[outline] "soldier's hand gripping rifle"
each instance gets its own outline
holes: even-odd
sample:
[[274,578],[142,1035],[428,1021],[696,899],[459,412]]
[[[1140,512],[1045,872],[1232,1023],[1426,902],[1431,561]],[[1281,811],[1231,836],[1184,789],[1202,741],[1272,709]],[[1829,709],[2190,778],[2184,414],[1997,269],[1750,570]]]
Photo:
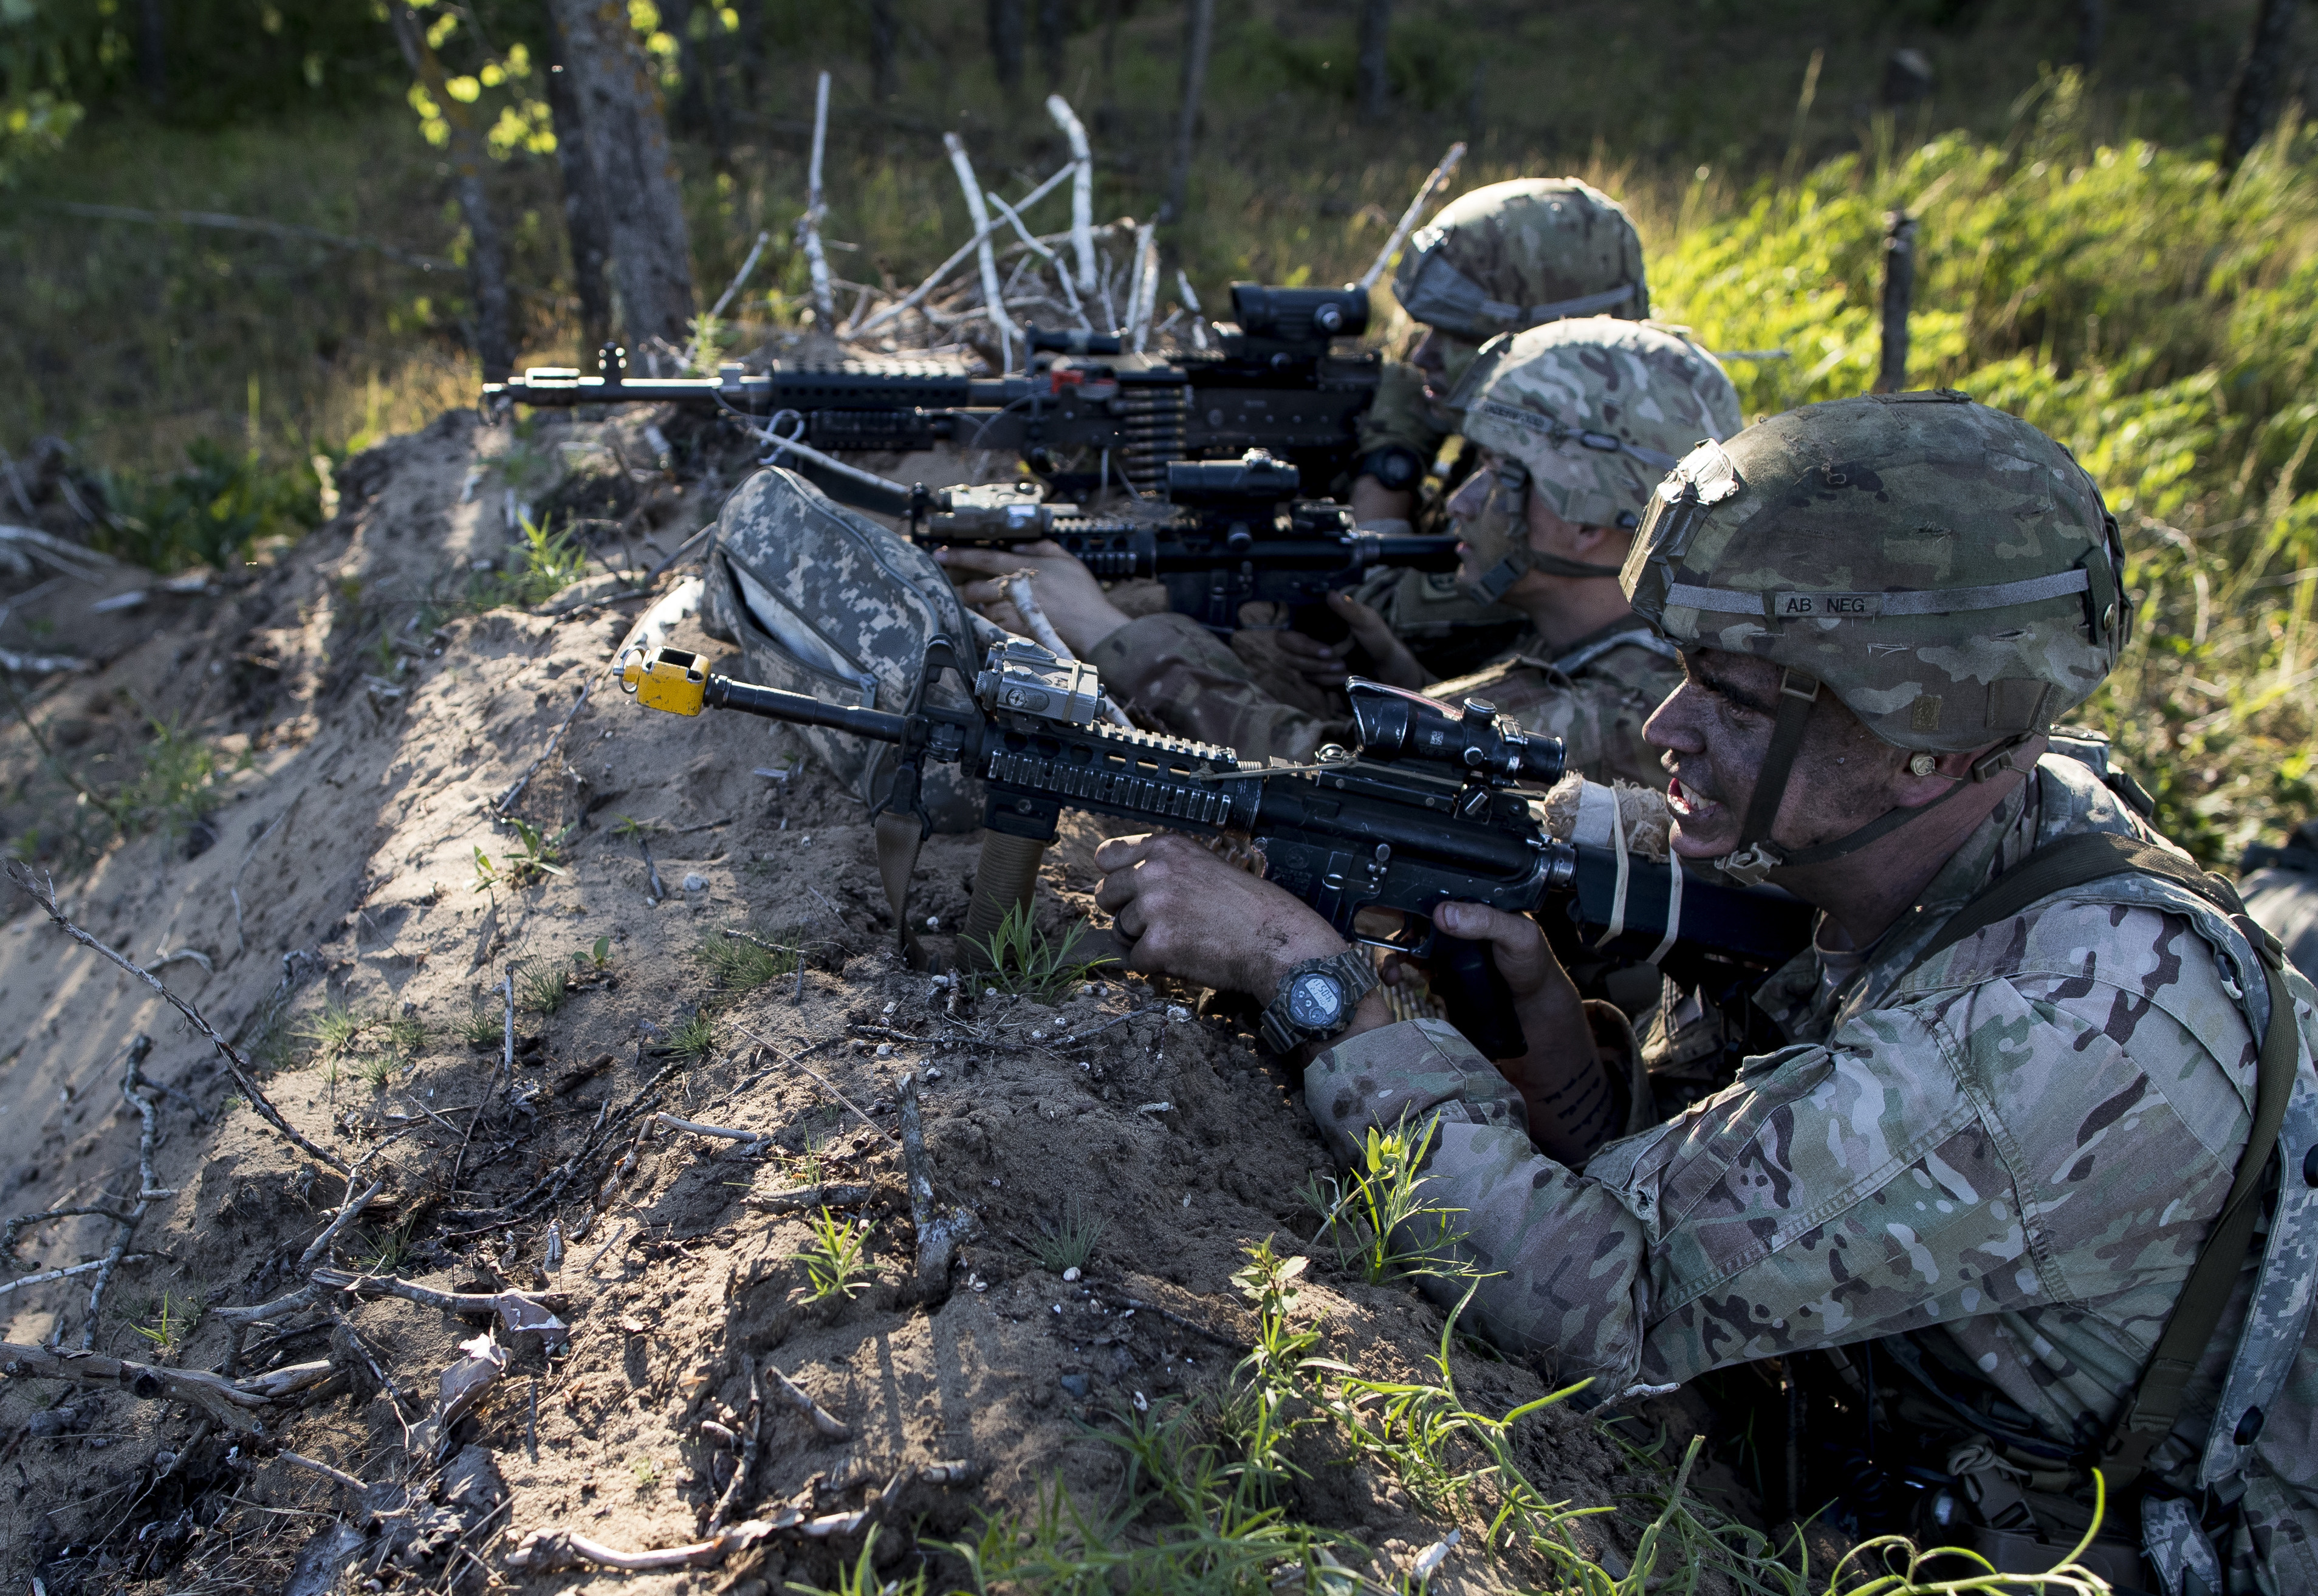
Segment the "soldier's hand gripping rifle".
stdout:
[[[1026,376],[976,377],[960,362],[907,356],[772,363],[760,373],[726,363],[713,379],[632,378],[620,348],[606,345],[594,376],[569,368],[533,368],[520,379],[484,387],[485,414],[516,404],[544,407],[667,402],[748,417],[779,437],[825,453],[923,450],[939,444],[1014,452],[1064,494],[1092,496],[1124,482],[1141,494],[1159,494],[1170,461],[1239,455],[1254,447],[1296,462],[1318,485],[1350,469],[1357,455],[1355,424],[1374,396],[1382,367],[1375,354],[1334,354],[1334,341],[1359,336],[1367,327],[1368,297],[1359,289],[1288,289],[1238,282],[1231,290],[1237,323],[1217,323],[1218,348],[1165,355],[1124,354],[1118,336],[1030,329],[1030,347],[1043,357]],[[901,514],[907,508],[857,481],[793,462],[840,501],[880,513]],[[1072,471],[1074,456],[1095,469]]]
[[910,535],[921,545],[1011,544],[1047,538],[1102,578],[1154,578],[1166,585],[1170,609],[1193,616],[1218,632],[1236,629],[1243,603],[1263,600],[1297,608],[1319,604],[1328,592],[1353,586],[1379,565],[1444,573],[1459,569],[1455,535],[1387,535],[1360,531],[1344,505],[1298,497],[1299,470],[1260,449],[1235,461],[1172,462],[1166,469],[1166,500],[1130,507],[1137,513],[1092,516],[1074,505],[1048,502],[1038,485],[1005,483],[940,489],[910,517]]
[[1311,767],[1243,765],[1230,749],[1106,724],[1095,671],[1018,638],[993,646],[970,687],[970,708],[930,704],[928,690],[944,671],[966,676],[948,639],[935,639],[909,706],[901,713],[838,705],[711,674],[699,656],[669,648],[633,652],[622,661],[622,685],[642,706],[684,714],[729,708],[792,723],[833,728],[898,745],[902,758],[883,809],[918,815],[921,837],[931,827],[918,802],[918,778],[927,761],[957,762],[985,783],[987,838],[965,933],[987,937],[1010,904],[1029,902],[1039,858],[1065,807],[1198,835],[1236,834],[1251,839],[1268,878],[1297,895],[1344,936],[1425,958],[1449,1017],[1487,1057],[1511,1058],[1527,1051],[1508,993],[1485,943],[1435,936],[1429,912],[1444,901],[1475,901],[1514,912],[1535,912],[1556,901],[1605,955],[1658,961],[1672,976],[1719,993],[1786,961],[1809,936],[1809,909],[1783,894],[1686,880],[1677,867],[1551,839],[1535,820],[1522,785],[1550,785],[1562,772],[1560,740],[1530,737],[1480,700],[1455,706],[1365,679],[1348,684],[1361,747],[1330,750]]

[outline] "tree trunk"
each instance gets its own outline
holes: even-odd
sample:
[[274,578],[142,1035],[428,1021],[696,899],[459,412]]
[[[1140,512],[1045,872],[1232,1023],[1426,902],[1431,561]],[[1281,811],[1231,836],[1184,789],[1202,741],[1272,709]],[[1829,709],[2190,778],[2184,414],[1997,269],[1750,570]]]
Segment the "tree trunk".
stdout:
[[2285,68],[2287,44],[2296,0],[2261,0],[2248,52],[2233,99],[2221,165],[2224,175],[2233,174],[2267,132],[2275,112],[2278,80]]
[[424,29],[404,0],[390,0],[389,21],[410,70],[442,112],[447,123],[454,194],[469,233],[469,272],[475,317],[472,340],[487,381],[502,381],[512,374],[513,350],[504,245],[483,183],[488,163],[481,137],[468,106],[455,100],[448,92],[443,69],[425,39]]
[[546,81],[562,188],[562,206],[581,326],[581,368],[592,369],[597,350],[612,336],[612,309],[605,269],[609,249],[601,187],[589,158],[572,73],[568,67],[569,50],[560,23],[551,11],[548,20],[553,57]]
[[869,0],[872,97],[881,104],[892,99],[897,92],[896,57],[898,29],[894,0]]
[[1361,121],[1371,123],[1381,122],[1389,112],[1390,89],[1388,51],[1390,22],[1391,0],[1362,0],[1360,7],[1357,69],[1358,112]]
[[1042,65],[1049,91],[1056,92],[1060,88],[1065,69],[1071,20],[1071,0],[1038,0],[1038,44]]
[[678,168],[669,145],[654,67],[629,23],[627,7],[617,0],[551,0],[570,50],[568,62],[588,155],[601,193],[625,337],[651,370],[649,341],[657,337],[678,350],[685,346],[695,309],[694,287]]
[[737,0],[736,12],[740,22],[738,55],[741,93],[744,116],[753,114],[759,101],[767,91],[764,30],[765,26],[765,0]]
[[1190,0],[1187,7],[1181,104],[1173,162],[1164,220],[1179,225],[1187,212],[1189,175],[1196,137],[1208,61],[1213,36],[1214,0]]
[[1024,0],[986,0],[986,18],[989,44],[999,82],[1010,94],[1020,87],[1023,73],[1025,49]]
[[138,41],[139,79],[150,106],[158,112],[166,105],[167,84],[165,22],[162,0],[140,0]]

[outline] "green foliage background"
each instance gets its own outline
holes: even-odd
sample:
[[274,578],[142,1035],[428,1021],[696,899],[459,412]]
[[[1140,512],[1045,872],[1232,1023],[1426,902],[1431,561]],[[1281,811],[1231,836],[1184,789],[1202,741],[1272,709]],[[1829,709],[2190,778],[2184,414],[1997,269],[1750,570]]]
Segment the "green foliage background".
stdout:
[[[1313,0],[1256,0],[1221,17],[1191,199],[1172,246],[1203,295],[1233,280],[1342,281],[1363,269],[1419,178],[1451,138],[1475,144],[1461,183],[1573,169],[1625,198],[1649,241],[1656,309],[1721,349],[1787,349],[1786,361],[1732,363],[1750,414],[1864,390],[1873,375],[1882,214],[1901,206],[1921,217],[1913,374],[2020,412],[2070,444],[2104,485],[2126,527],[2141,612],[2133,650],[2089,716],[2115,733],[2161,800],[2165,826],[2215,862],[2313,802],[2306,687],[2318,670],[2310,613],[2318,560],[2317,192],[2312,140],[2295,117],[2225,185],[2214,137],[2252,4],[2115,7],[2091,76],[2044,66],[2076,53],[2075,7],[1676,0],[1530,7],[1468,0],[1395,8],[1392,118],[1373,127],[1353,118],[1350,9]],[[211,560],[315,521],[324,462],[471,398],[463,232],[429,128],[373,0],[156,0],[168,49],[157,83],[139,52],[147,0],[0,0],[0,298],[13,311],[0,359],[0,448],[57,434],[110,477],[116,549],[159,566]],[[1014,91],[992,74],[979,7],[899,0],[898,94],[869,94],[867,9],[638,0],[631,8],[663,70],[705,300],[765,230],[774,242],[722,341],[742,352],[797,318],[805,268],[793,245],[813,72],[836,72],[830,222],[841,277],[913,281],[968,227],[938,138],[961,130],[990,186],[1018,194],[1062,157],[1037,48]],[[454,86],[499,129],[490,190],[508,238],[526,358],[563,363],[579,354],[553,143],[537,136],[546,40],[539,0],[422,7]],[[1180,65],[1181,7],[1081,3],[1056,77],[1096,135],[1100,214],[1149,214],[1165,184]],[[153,210],[208,210],[317,228],[358,247],[69,213],[89,202]],[[1877,109],[1883,59],[1902,43],[1932,58],[1936,96],[1892,112]],[[1408,331],[1380,293],[1380,342]],[[454,262],[430,271],[363,243]]]

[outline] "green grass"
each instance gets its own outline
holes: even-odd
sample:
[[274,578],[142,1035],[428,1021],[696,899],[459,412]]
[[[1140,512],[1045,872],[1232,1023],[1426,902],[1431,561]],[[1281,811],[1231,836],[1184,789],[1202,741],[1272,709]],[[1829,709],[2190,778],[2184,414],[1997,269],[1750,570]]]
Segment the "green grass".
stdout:
[[588,553],[566,530],[555,531],[526,518],[521,525],[525,541],[511,554],[508,568],[476,573],[470,578],[463,602],[466,608],[476,613],[503,606],[535,608],[585,576]]
[[716,1039],[714,1019],[705,1012],[696,1012],[683,1020],[670,1036],[668,1045],[676,1055],[696,1062],[705,1060],[713,1050]]
[[552,1016],[564,1005],[571,994],[571,973],[559,964],[546,964],[524,969],[517,984],[517,1007],[544,1016]]
[[977,978],[1011,995],[1027,996],[1044,1002],[1089,980],[1096,971],[1117,961],[1110,958],[1078,959],[1072,956],[1089,932],[1084,922],[1074,922],[1058,944],[1036,929],[1031,914],[1020,903],[1010,906],[997,928],[986,938],[966,938],[969,946],[979,954]]
[[411,1241],[419,1219],[414,1215],[388,1228],[374,1232],[355,1227],[348,1242],[348,1251],[361,1273],[380,1275],[393,1274],[411,1255]]
[[808,1301],[849,1300],[867,1287],[874,1269],[863,1255],[867,1225],[839,1218],[825,1206],[808,1221],[813,1237],[801,1251],[788,1255],[788,1260],[804,1264],[808,1280]]
[[1084,1269],[1107,1226],[1103,1217],[1088,1207],[1083,1200],[1074,1196],[1052,1222],[1041,1221],[1038,1234],[1029,1240],[1030,1248],[1042,1267],[1057,1275],[1071,1268]]
[[151,1301],[139,1323],[130,1327],[136,1334],[148,1341],[159,1356],[174,1357],[198,1326],[205,1312],[205,1304],[200,1294],[179,1295],[172,1290],[166,1290]]
[[1370,1126],[1360,1161],[1344,1175],[1316,1175],[1299,1194],[1320,1219],[1319,1242],[1334,1248],[1337,1266],[1375,1285],[1403,1277],[1454,1272],[1461,1267],[1452,1253],[1462,1234],[1451,1222],[1464,1210],[1437,1206],[1424,1200],[1421,1189],[1431,1179],[1421,1172],[1438,1124],[1428,1118],[1421,1131],[1410,1133],[1405,1120],[1388,1134]]
[[703,940],[695,950],[695,955],[709,971],[717,986],[735,992],[752,990],[795,971],[802,954],[802,946],[795,942],[769,945],[745,935],[717,929]]

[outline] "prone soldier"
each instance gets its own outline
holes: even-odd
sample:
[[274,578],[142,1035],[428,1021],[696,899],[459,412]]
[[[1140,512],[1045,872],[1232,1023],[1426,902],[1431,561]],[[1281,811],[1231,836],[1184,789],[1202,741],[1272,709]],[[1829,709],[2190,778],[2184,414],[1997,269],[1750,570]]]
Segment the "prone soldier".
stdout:
[[[1595,780],[1663,785],[1664,777],[1640,738],[1643,721],[1680,678],[1674,650],[1628,605],[1616,578],[1655,482],[1699,438],[1728,438],[1740,425],[1737,392],[1713,357],[1677,333],[1650,324],[1598,316],[1556,321],[1495,339],[1466,369],[1454,404],[1479,462],[1450,507],[1462,539],[1460,584],[1522,618],[1522,635],[1479,671],[1428,689],[1441,697],[1482,696],[1530,729],[1565,740],[1568,767]],[[1125,704],[1177,734],[1237,749],[1245,756],[1306,759],[1323,744],[1349,741],[1345,722],[1268,693],[1238,652],[1190,616],[1166,612],[1128,618],[1079,563],[1047,543],[1014,550],[952,546],[936,557],[964,581],[966,602],[1009,621],[997,577],[1027,567],[1038,570],[1039,603],[1056,632]],[[1370,612],[1344,606],[1375,665],[1365,674],[1402,686],[1422,686],[1428,673]],[[1343,658],[1331,656],[1340,683]]]
[[2116,523],[2073,459],[2026,423],[1943,390],[1806,406],[1689,453],[1657,491],[1621,578],[1637,610],[1682,648],[1685,678],[1645,731],[1667,764],[1676,853],[1783,886],[1820,910],[1813,945],[1760,993],[1787,1041],[1667,1125],[1616,1140],[1599,1038],[1532,921],[1472,904],[1443,903],[1433,919],[1451,936],[1486,939],[1520,1010],[1527,1054],[1492,1062],[1437,1020],[1393,1022],[1334,932],[1296,900],[1175,837],[1113,839],[1097,856],[1133,968],[1252,994],[1279,1035],[1309,1044],[1306,1098],[1324,1137],[1351,1159],[1369,1128],[1431,1126],[1430,1199],[1464,1214],[1469,1278],[1422,1281],[1503,1349],[1598,1399],[1685,1383],[1738,1364],[1838,1351],[1883,1472],[1923,1484],[1917,1531],[2019,1573],[2057,1565],[2092,1520],[2095,1468],[2107,1483],[2105,1529],[2082,1560],[2116,1587],[2243,1595],[2318,1590],[2318,1363],[2308,1324],[2318,1236],[2318,996],[2221,883],[2150,829],[2087,765],[2047,750],[2046,731],[2114,668],[2130,624]]

